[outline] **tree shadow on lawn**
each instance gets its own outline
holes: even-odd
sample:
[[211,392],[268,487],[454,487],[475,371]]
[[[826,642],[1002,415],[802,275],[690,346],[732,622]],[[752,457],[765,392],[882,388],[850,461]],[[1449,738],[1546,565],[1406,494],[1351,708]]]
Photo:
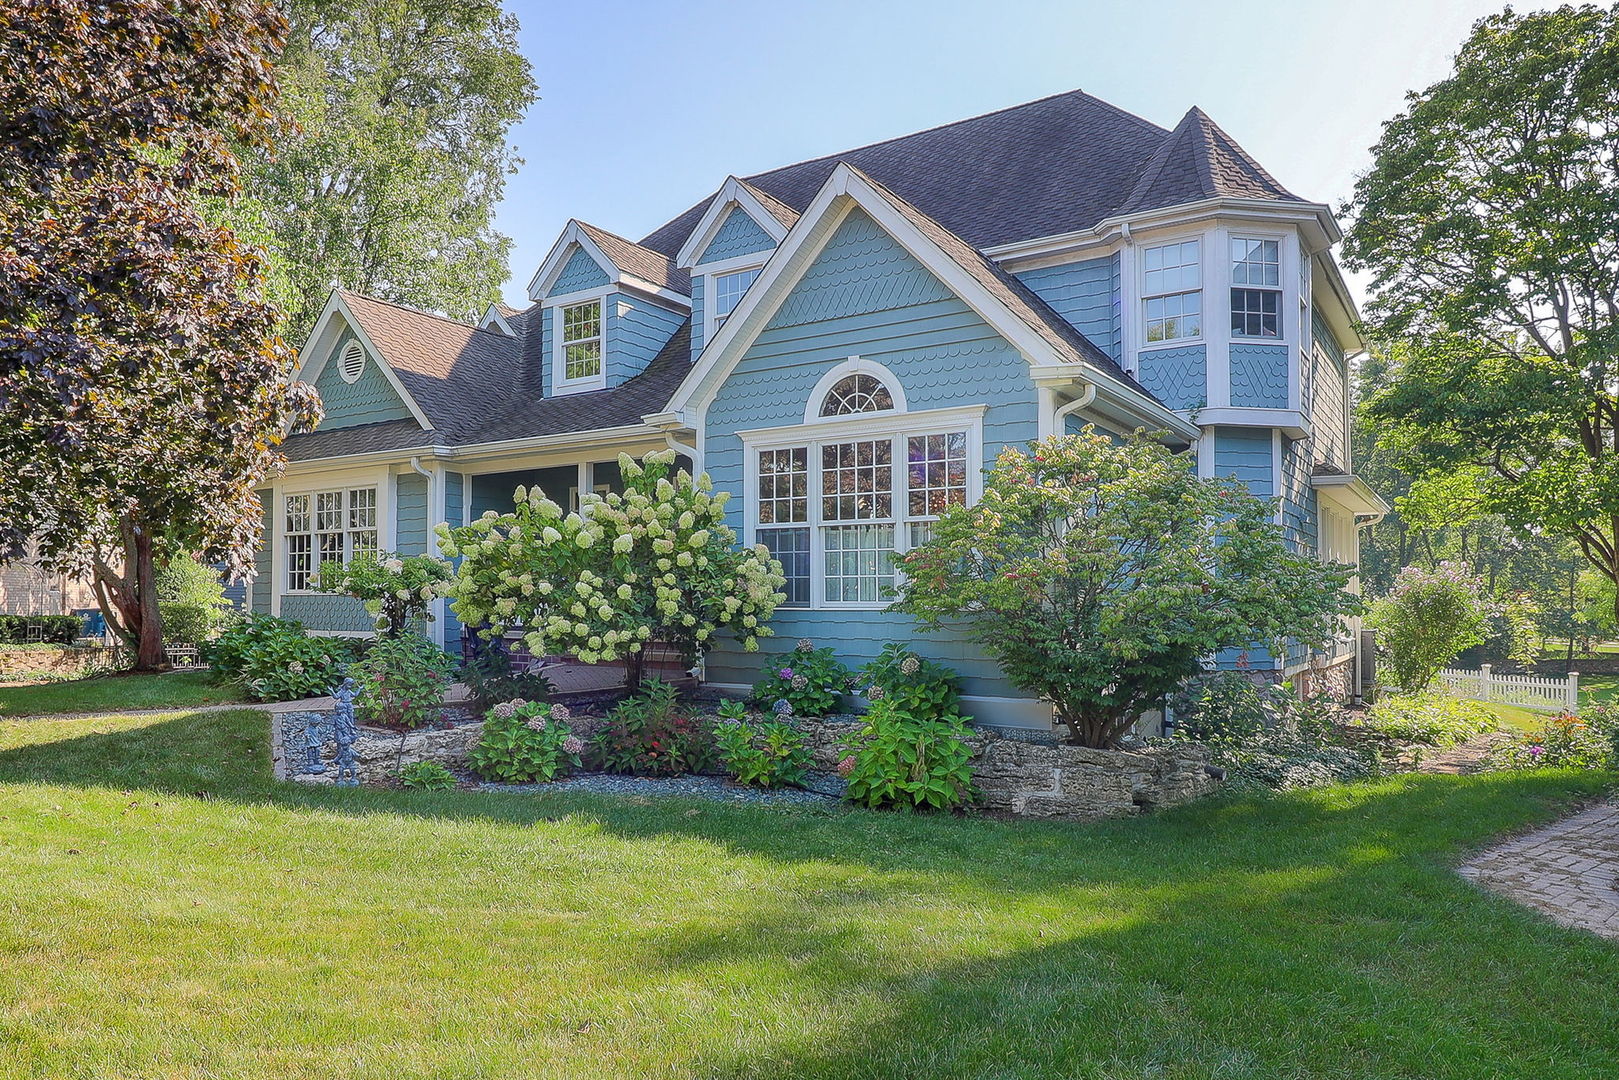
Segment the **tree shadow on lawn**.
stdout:
[[[657,1009],[667,987],[705,978],[736,1015],[729,1037],[704,1040],[690,1076],[1450,1077],[1619,1075],[1619,1008],[1610,989],[1619,979],[1619,951],[1583,934],[1559,929],[1463,882],[1447,868],[1469,848],[1540,819],[1601,788],[1591,774],[1415,776],[1263,799],[1220,799],[1140,819],[1076,826],[915,815],[763,809],[678,799],[641,804],[607,796],[438,793],[313,788],[270,781],[263,714],[243,712],[0,728],[0,783],[155,791],[354,818],[356,827],[386,829],[389,816],[525,827],[566,818],[623,841],[698,841],[727,854],[795,868],[777,892],[718,897],[713,909],[623,931],[623,980],[603,990]],[[761,973],[789,999],[795,1023],[738,1010],[729,972]]]

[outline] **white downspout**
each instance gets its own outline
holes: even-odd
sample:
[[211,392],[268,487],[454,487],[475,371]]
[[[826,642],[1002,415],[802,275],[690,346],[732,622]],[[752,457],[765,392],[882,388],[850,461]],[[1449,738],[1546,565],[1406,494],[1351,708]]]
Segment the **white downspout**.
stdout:
[[1052,435],[1061,435],[1066,433],[1064,422],[1067,416],[1090,405],[1095,399],[1097,391],[1096,383],[1087,383],[1080,396],[1056,409],[1052,422]]

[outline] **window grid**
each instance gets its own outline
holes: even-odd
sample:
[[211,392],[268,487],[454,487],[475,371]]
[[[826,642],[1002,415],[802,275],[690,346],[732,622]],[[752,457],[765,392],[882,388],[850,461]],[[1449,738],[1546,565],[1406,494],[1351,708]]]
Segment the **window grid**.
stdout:
[[758,520],[761,525],[808,522],[808,475],[807,448],[799,448],[761,451],[759,458],[758,495]]
[[887,599],[894,583],[895,547],[895,527],[891,524],[830,525],[823,528],[826,598],[828,602],[874,602]]
[[891,438],[822,445],[821,466],[822,518],[828,521],[848,521],[892,518],[893,462],[893,443]]
[[1237,337],[1280,338],[1279,291],[1247,288],[1232,288],[1231,293],[1231,333]]
[[564,356],[564,381],[573,381],[597,377],[602,373],[601,300],[592,300],[562,308],[562,344]]
[[308,591],[316,586],[320,563],[328,561],[346,562],[359,555],[379,551],[376,488],[354,488],[285,495],[283,502],[283,549],[285,553],[287,591]]
[[1280,315],[1281,288],[1280,241],[1255,238],[1232,237],[1230,243],[1231,265],[1231,334],[1239,337],[1280,338],[1282,329]]
[[810,605],[811,561],[810,529],[805,526],[788,528],[762,528],[757,531],[757,538],[782,565],[786,580],[783,590],[787,598],[786,604],[801,607]]
[[1201,277],[1200,240],[1192,240],[1146,248],[1143,255],[1144,277],[1143,287],[1145,339],[1148,344],[1199,338],[1201,334]]
[[733,311],[746,291],[758,277],[762,268],[755,267],[748,269],[717,275],[713,278],[714,284],[714,330],[718,330]]
[[907,500],[908,518],[937,517],[947,506],[965,504],[967,488],[967,441],[965,432],[907,436]]
[[856,373],[839,380],[826,394],[819,416],[827,417],[892,410],[894,406],[893,397],[888,387],[880,379],[868,374]]

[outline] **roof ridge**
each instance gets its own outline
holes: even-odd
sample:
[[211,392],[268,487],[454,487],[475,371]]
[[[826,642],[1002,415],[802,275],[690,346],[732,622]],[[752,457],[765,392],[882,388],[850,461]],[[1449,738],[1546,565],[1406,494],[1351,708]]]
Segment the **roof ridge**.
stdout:
[[508,335],[494,331],[441,314],[399,302],[384,299],[340,286],[337,291],[342,295],[354,297],[374,303],[438,320],[466,330],[492,334],[496,337],[506,339]]
[[[779,199],[741,177],[734,177],[737,183],[752,195],[783,225],[789,227],[801,216],[799,212]],[[784,214],[790,216],[791,221],[784,220]]]
[[1196,147],[1198,152],[1194,160],[1205,197],[1213,197],[1218,194],[1214,178],[1212,161],[1214,140],[1213,131],[1214,125],[1212,119],[1197,106],[1193,105],[1188,110],[1185,119],[1193,121],[1199,138]]

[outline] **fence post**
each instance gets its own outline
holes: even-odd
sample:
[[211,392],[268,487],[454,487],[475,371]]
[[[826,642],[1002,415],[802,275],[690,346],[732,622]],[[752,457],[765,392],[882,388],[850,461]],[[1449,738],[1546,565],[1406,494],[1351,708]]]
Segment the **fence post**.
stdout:
[[1579,672],[1570,670],[1567,677],[1567,682],[1565,690],[1565,707],[1570,714],[1578,714],[1578,694]]
[[1480,700],[1487,702],[1493,701],[1493,684],[1492,663],[1482,663],[1480,670]]

